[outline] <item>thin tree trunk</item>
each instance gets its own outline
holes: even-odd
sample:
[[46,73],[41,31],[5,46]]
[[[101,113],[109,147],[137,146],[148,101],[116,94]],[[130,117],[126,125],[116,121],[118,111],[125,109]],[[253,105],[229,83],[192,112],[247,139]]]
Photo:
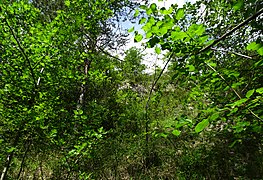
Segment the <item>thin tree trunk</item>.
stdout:
[[29,151],[29,148],[31,144],[29,141],[29,144],[28,144],[23,156],[22,161],[21,163],[19,172],[17,176],[17,178],[18,180],[22,171],[26,156],[28,151]]
[[[86,87],[83,83],[80,88],[80,95],[78,101],[77,109],[81,109],[82,105],[83,107],[84,101],[84,95],[86,91]],[[87,59],[87,60],[84,61],[84,75],[87,77],[91,62],[91,61]]]
[[[6,163],[3,170],[1,175],[1,179],[0,180],[5,180],[7,175],[8,170],[12,161],[14,153],[14,151],[12,151],[12,152],[8,154],[6,159]],[[13,145],[13,147],[16,147],[20,136],[20,130],[19,130],[15,138]]]
[[2,172],[1,179],[1,180],[5,180],[6,178],[7,173],[12,160],[13,154],[14,153],[10,153],[7,157],[6,164]]

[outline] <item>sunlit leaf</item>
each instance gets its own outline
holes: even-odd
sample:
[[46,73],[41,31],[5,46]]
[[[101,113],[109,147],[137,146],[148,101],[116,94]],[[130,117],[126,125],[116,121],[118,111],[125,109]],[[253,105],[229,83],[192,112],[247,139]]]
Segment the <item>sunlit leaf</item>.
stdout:
[[240,7],[242,7],[244,2],[242,1],[244,0],[239,0],[234,4],[233,9],[236,11],[240,9],[242,8]]
[[161,133],[160,136],[166,138],[167,138],[168,135],[163,133]]
[[14,147],[12,147],[8,149],[7,152],[10,153],[15,151],[17,149]]
[[261,88],[256,89],[256,92],[260,94],[263,94],[263,87]]
[[188,37],[186,33],[182,31],[178,32],[177,31],[173,31],[171,34],[172,39],[175,40],[182,40],[186,37]]
[[154,3],[153,2],[150,6],[150,8],[153,12],[154,11],[157,9],[157,5]]
[[156,53],[159,54],[161,53],[161,49],[158,47],[156,47],[155,50]]
[[161,36],[167,33],[168,29],[165,27],[161,27],[163,28],[160,28],[158,32],[160,36]]
[[184,16],[184,9],[183,8],[179,8],[176,13],[176,19],[179,20]]
[[262,47],[257,50],[257,51],[259,55],[263,56],[263,47]]
[[186,67],[188,68],[190,72],[194,71],[195,69],[196,68],[192,65],[187,65]]
[[146,37],[147,39],[151,37],[152,35],[152,31],[151,33],[150,31],[146,33]]
[[137,17],[139,15],[139,11],[140,10],[136,9],[134,15],[134,17]]
[[145,10],[147,9],[147,6],[145,5],[140,5],[139,8]]
[[247,50],[258,50],[261,46],[262,45],[255,43],[257,42],[252,42],[247,46]]
[[203,25],[199,25],[196,31],[195,32],[196,34],[200,36],[201,35],[205,32],[205,27]]
[[130,33],[134,31],[134,27],[133,27],[129,29],[128,32]]
[[212,121],[213,121],[219,118],[219,113],[213,113],[210,117],[209,119]]
[[70,5],[70,1],[69,0],[65,0],[65,4],[68,8]]
[[147,15],[151,15],[153,12],[151,8],[147,9],[146,8],[146,13]]
[[176,136],[179,136],[181,133],[181,131],[177,130],[173,130],[172,133],[173,134]]
[[137,34],[134,39],[136,43],[137,42],[140,42],[143,38],[144,37],[140,34]]
[[248,98],[252,96],[255,90],[253,89],[251,90],[249,90],[246,94],[247,99]]
[[197,124],[195,128],[195,132],[198,133],[202,131],[209,125],[209,121],[206,119],[202,121]]
[[249,99],[244,98],[242,99],[241,99],[237,101],[232,104],[233,106],[233,107],[242,105],[244,103]]
[[147,19],[144,17],[140,19],[139,24],[144,24],[142,23],[146,22]]

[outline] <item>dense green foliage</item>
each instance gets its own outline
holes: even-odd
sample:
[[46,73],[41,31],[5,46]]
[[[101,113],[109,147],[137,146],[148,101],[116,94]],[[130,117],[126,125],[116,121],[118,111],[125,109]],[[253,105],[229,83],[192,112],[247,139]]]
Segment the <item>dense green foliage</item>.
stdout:
[[[111,1],[104,0],[88,1],[43,1],[16,0],[18,1],[1,1],[0,6],[0,160],[1,180],[10,179],[259,179],[263,177],[263,62],[262,23],[263,5],[260,1],[248,0],[224,0],[198,1],[194,4],[186,3],[181,9],[175,4],[168,9],[152,4],[138,6],[138,2],[117,0]],[[140,49],[133,47],[126,51],[123,60],[110,54],[125,44],[126,32],[118,31],[119,22],[126,18],[139,22],[145,34],[134,33],[136,42],[144,41],[146,48],[154,48],[157,55],[163,53],[166,66],[151,73],[146,73],[146,67],[143,63],[145,55]],[[128,17],[129,11],[134,12],[134,17]],[[133,32],[135,28],[131,28],[128,32]]]

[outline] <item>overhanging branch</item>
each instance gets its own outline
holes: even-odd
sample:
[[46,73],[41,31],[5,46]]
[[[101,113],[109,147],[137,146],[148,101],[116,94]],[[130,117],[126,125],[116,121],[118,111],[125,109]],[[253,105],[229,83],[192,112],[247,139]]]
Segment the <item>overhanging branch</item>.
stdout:
[[29,59],[24,50],[24,49],[20,43],[14,32],[12,28],[9,24],[7,20],[4,17],[4,20],[6,23],[13,37],[17,43],[18,47],[26,61],[28,63],[30,72],[35,86],[36,89],[37,87],[37,83],[34,72]]
[[221,51],[234,54],[238,56],[240,56],[244,58],[250,59],[254,59],[251,57],[237,52],[229,51],[222,49],[211,48],[212,50],[217,51]]
[[221,37],[217,39],[212,43],[199,51],[197,54],[199,54],[203,52],[204,52],[209,49],[213,46],[219,42],[223,40],[228,36],[230,35],[243,26],[247,24],[252,20],[257,18],[259,15],[263,13],[263,8],[261,9],[253,15],[248,18],[247,19],[236,26],[228,32],[227,32],[221,36]]

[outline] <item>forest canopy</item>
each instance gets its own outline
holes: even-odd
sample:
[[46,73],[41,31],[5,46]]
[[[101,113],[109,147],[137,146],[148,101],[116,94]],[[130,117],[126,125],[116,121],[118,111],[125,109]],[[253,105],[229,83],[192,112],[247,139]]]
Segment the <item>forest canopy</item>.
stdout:
[[[190,3],[186,2],[181,8],[175,3],[168,7],[161,7],[151,1],[121,0],[56,0],[15,0],[9,1],[1,0],[0,5],[0,164],[1,180],[12,179],[237,179],[259,179],[263,177],[263,41],[263,2],[253,0],[202,0]],[[154,49],[156,55],[163,55],[164,68],[155,67],[153,71],[148,70],[145,51],[150,48]],[[131,33],[138,45],[121,51],[128,43]],[[123,21],[134,23],[134,27],[123,27]],[[150,55],[150,61],[154,62],[155,58]]]

